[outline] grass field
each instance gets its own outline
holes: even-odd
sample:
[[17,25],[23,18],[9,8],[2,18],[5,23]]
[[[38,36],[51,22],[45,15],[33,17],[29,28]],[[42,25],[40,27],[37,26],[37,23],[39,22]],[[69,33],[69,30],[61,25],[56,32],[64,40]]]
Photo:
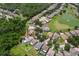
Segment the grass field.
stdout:
[[70,28],[71,29],[72,29],[76,26],[79,26],[79,19],[75,17],[77,16],[74,15],[75,11],[76,10],[71,9],[69,6],[68,8],[64,8],[65,11],[66,9],[66,13],[61,14],[63,15],[54,16],[50,22],[48,24],[51,32],[52,31],[53,32],[62,30],[63,31]]
[[38,54],[38,53],[31,45],[27,44],[28,45],[24,44],[20,44],[14,47],[10,50],[10,54],[16,56],[26,56],[24,55],[29,56],[34,56]]

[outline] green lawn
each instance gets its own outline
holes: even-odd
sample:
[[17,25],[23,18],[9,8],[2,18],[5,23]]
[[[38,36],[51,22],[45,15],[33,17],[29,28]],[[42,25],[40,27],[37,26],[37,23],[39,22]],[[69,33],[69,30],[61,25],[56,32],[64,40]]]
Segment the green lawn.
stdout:
[[64,8],[65,11],[66,9],[66,13],[61,14],[63,15],[54,16],[50,22],[48,24],[51,32],[52,31],[53,32],[63,30],[63,31],[69,28],[72,29],[76,26],[79,26],[79,19],[75,17],[77,16],[74,15],[75,11],[75,10],[70,8],[69,6],[68,8]]
[[34,56],[38,54],[38,53],[31,45],[27,44],[20,44],[14,47],[10,50],[10,54],[16,56],[26,56],[24,55],[30,56]]
[[64,44],[64,40],[62,38],[58,38],[57,42],[55,43],[62,45]]
[[56,39],[53,41],[53,44],[57,44],[62,45],[64,44],[64,41],[61,37]]

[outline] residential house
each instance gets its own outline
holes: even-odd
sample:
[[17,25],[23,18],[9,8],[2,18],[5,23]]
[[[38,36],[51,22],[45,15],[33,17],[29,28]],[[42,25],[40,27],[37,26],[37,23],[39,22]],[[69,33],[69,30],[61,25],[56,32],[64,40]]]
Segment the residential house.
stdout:
[[34,30],[36,28],[34,26],[30,25],[28,29],[29,30]]
[[30,43],[31,39],[27,38],[29,37],[24,37],[26,38],[23,38],[22,43]]
[[45,45],[46,43],[47,45],[50,40],[50,38],[48,38],[44,41]]
[[48,22],[49,22],[48,18],[43,16],[44,17],[42,17],[38,20],[44,24]]
[[49,31],[49,27],[47,26],[42,26],[42,30],[48,32]]
[[33,45],[34,45],[39,42],[37,41],[39,40],[33,39],[30,44]]
[[41,42],[39,42],[35,44],[34,47],[36,50],[40,49],[42,47],[43,43]]
[[56,51],[52,51],[54,50],[50,48],[48,52],[47,51],[47,56],[54,56],[55,52]]
[[63,33],[60,33],[60,37],[61,35],[62,39],[67,40],[68,38],[68,36]]
[[53,35],[52,39],[56,39],[60,37],[60,35],[59,34],[55,32]]
[[73,36],[77,36],[77,33],[74,31],[70,31],[70,32]]
[[50,32],[48,32],[47,35],[50,39],[54,33]]
[[74,30],[77,34],[79,37],[79,30]]
[[68,52],[64,50],[64,52],[63,50],[64,56],[70,56],[72,55]]
[[42,55],[46,55],[49,48],[48,48],[47,44],[44,44],[41,49],[40,52]]
[[46,53],[48,49],[48,48],[47,44],[44,44],[41,49],[42,51]]
[[59,50],[57,54],[56,52],[56,56],[63,56],[63,52],[62,54]]
[[79,52],[79,49],[77,48],[70,48],[70,52],[71,56],[78,56]]
[[69,37],[73,36],[68,32],[65,32],[65,34]]

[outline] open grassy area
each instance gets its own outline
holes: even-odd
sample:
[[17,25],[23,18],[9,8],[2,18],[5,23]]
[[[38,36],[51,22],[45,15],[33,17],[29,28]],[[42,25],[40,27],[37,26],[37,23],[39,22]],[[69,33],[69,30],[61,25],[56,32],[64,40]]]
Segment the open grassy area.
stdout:
[[50,22],[48,24],[51,32],[52,31],[53,32],[63,30],[63,31],[69,28],[72,29],[76,26],[79,26],[79,19],[77,18],[76,17],[74,13],[75,13],[75,10],[70,7],[66,8],[63,9],[67,11],[64,13],[61,14],[63,15],[54,16]]
[[38,53],[31,45],[27,44],[20,44],[14,47],[10,50],[10,54],[16,56],[26,56],[24,55],[29,56],[34,56],[38,54]]

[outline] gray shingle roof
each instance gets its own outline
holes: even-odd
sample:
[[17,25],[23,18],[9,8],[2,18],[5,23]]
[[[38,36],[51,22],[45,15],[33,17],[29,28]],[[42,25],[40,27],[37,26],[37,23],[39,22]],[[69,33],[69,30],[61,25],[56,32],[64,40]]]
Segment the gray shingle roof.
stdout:
[[44,43],[39,42],[38,43],[34,45],[34,48],[38,50],[39,49],[40,49],[43,44]]

